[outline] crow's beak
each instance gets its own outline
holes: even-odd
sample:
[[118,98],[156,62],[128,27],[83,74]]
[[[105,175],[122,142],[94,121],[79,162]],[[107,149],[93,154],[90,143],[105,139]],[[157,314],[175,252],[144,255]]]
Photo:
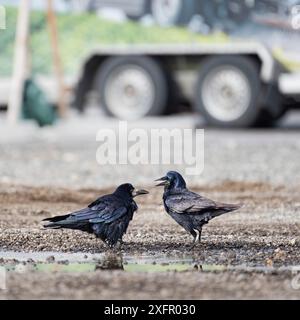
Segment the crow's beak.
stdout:
[[157,181],[163,181],[155,186],[157,187],[160,186],[165,186],[169,184],[168,177],[165,177],[167,176],[154,180]]
[[146,190],[141,189],[139,190],[134,190],[132,194],[133,197],[135,197],[139,195],[148,194],[150,193]]

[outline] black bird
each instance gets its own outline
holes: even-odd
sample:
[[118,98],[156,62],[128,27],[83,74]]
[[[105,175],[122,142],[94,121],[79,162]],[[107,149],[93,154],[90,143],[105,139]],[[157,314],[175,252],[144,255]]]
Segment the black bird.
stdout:
[[167,175],[154,181],[163,181],[156,186],[164,186],[163,200],[165,209],[170,216],[180,225],[194,237],[192,249],[196,243],[201,241],[202,226],[207,223],[212,219],[225,213],[239,209],[241,205],[226,204],[213,201],[193,192],[189,191],[183,178],[178,172],[172,171],[167,173]]
[[49,218],[42,220],[51,222],[43,226],[46,228],[58,229],[63,228],[80,230],[86,232],[95,234],[99,238],[111,247],[115,246],[118,241],[122,242],[122,237],[126,232],[129,224],[133,217],[134,212],[139,208],[134,200],[136,196],[149,193],[145,190],[136,190],[130,183],[120,185],[112,194],[105,195],[100,197],[85,208],[75,212],[66,215]]

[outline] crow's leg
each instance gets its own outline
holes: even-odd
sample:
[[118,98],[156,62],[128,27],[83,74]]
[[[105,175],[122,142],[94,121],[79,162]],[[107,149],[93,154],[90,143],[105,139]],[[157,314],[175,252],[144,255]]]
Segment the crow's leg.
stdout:
[[120,251],[122,247],[122,246],[121,244],[117,242],[118,243],[113,244],[109,244],[109,249],[112,253],[116,253]]
[[104,239],[100,236],[96,234],[96,238],[101,240],[104,244],[107,249],[111,250],[112,248],[108,241]]
[[192,245],[189,250],[195,249],[194,248],[198,240],[198,235],[197,233],[193,228],[190,232],[193,237],[193,241]]
[[116,241],[118,242],[114,242],[110,244],[110,249],[111,247],[112,251],[116,252],[120,251],[125,243],[123,242],[122,238],[120,238]]
[[109,251],[115,252],[116,250],[116,244],[118,243],[114,243],[110,241],[108,240],[110,239],[106,239],[102,241],[106,244],[106,245]]
[[194,238],[193,243],[190,249],[190,250],[194,249],[194,247],[198,244],[196,243],[201,243],[202,228],[198,229],[197,230],[195,229],[194,228],[193,233],[191,231],[191,235],[192,234]]
[[109,250],[115,251],[114,250],[114,245],[110,243],[106,242],[107,245]]
[[198,237],[198,243],[202,243],[201,242],[202,228],[201,228],[197,231],[199,232]]

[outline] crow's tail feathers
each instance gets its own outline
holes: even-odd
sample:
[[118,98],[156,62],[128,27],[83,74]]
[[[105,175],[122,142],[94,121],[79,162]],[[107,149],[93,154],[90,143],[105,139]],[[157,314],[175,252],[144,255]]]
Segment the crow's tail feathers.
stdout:
[[50,222],[46,224],[45,223],[44,228],[58,229],[59,228],[65,227],[65,221],[70,217],[69,213],[68,215],[58,216],[53,217],[44,219],[42,221]]
[[234,211],[239,209],[244,205],[242,204],[227,204],[224,206],[224,210],[228,211],[229,212]]
[[57,216],[44,219],[42,221],[57,222],[67,219],[70,215],[70,214],[67,215]]
[[244,205],[242,204],[221,204],[217,210],[213,213],[213,217],[216,217],[223,214],[238,210],[239,209]]
[[77,217],[70,214],[66,215],[60,216],[56,216],[51,218],[44,219],[43,221],[45,221],[50,222],[44,225],[44,228],[51,229],[57,229],[64,228],[68,229],[79,230],[87,232],[92,232],[88,219],[81,219]]

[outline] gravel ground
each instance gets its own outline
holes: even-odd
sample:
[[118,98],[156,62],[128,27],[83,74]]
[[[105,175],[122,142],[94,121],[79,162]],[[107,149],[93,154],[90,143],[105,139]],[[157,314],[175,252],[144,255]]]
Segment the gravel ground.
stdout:
[[[100,119],[87,115],[85,121],[74,116],[64,123],[59,123],[57,127],[40,130],[30,125],[24,125],[17,128],[0,127],[0,251],[14,250],[19,252],[42,251],[97,253],[107,252],[107,248],[92,236],[73,231],[43,230],[40,222],[43,218],[77,209],[87,204],[98,195],[111,191],[113,186],[119,183],[130,181],[151,191],[150,195],[138,199],[140,209],[131,224],[125,239],[125,244],[120,250],[121,254],[135,256],[156,256],[183,257],[191,254],[197,263],[209,265],[242,266],[240,271],[143,273],[99,270],[91,273],[37,272],[9,273],[6,291],[0,291],[0,299],[24,298],[123,298],[136,299],[137,293],[139,298],[264,298],[277,299],[300,298],[300,290],[292,289],[291,282],[294,276],[290,267],[300,265],[300,224],[299,179],[300,133],[288,124],[275,130],[235,131],[205,130],[205,168],[202,176],[186,178],[194,190],[214,199],[225,202],[244,203],[244,207],[239,211],[217,218],[204,228],[202,245],[191,252],[187,251],[192,240],[162,209],[161,190],[153,188],[153,180],[175,166],[99,166],[96,161],[96,151],[98,144],[95,139],[97,130],[108,123],[116,127],[116,122],[106,119]],[[141,127],[148,128],[152,126],[189,128],[194,125],[194,120],[189,116],[173,117],[143,120],[137,124]],[[266,271],[246,271],[250,267],[266,267]],[[185,166],[176,166],[181,172]],[[6,263],[2,258],[0,266]]]
[[[56,127],[40,129],[27,123],[15,128],[9,128],[4,125],[4,121],[0,117],[0,183],[19,183],[24,185],[55,186],[78,188],[102,188],[129,181],[139,184],[151,184],[154,179],[164,174],[167,170],[175,168],[182,172],[186,166],[172,165],[99,165],[96,160],[96,151],[101,144],[95,140],[98,130],[104,127],[118,128],[118,121],[98,116],[93,109],[91,113],[81,117],[73,115],[66,122],[58,123]],[[188,182],[194,184],[202,184],[219,183],[225,180],[260,182],[287,185],[297,185],[299,181],[300,164],[298,160],[300,155],[300,131],[295,130],[300,127],[300,113],[293,113],[281,127],[273,130],[221,130],[205,129],[204,170],[200,176],[191,176],[187,177]],[[130,124],[129,128],[140,128],[149,129],[154,127],[161,128],[193,128],[201,120],[188,115],[162,117],[143,120]]]
[[[246,204],[240,211],[217,218],[204,228],[202,244],[189,252],[191,238],[176,224],[165,213],[161,204],[161,191],[151,189],[151,196],[140,198],[139,205],[140,209],[130,226],[123,247],[117,250],[118,254],[136,257],[164,255],[167,259],[191,257],[200,265],[237,266],[240,270],[213,272],[174,272],[142,273],[119,271],[97,271],[90,273],[39,272],[9,273],[7,280],[7,290],[0,292],[0,298],[10,299],[17,298],[99,298],[134,299],[138,292],[140,298],[174,298],[178,299],[191,298],[267,298],[271,299],[284,298],[300,298],[300,290],[292,289],[292,280],[295,276],[291,267],[300,265],[300,238],[299,234],[300,220],[297,193],[283,187],[254,183],[228,182],[222,184],[195,188],[194,190],[224,201],[241,202]],[[5,251],[14,250],[19,252],[42,251],[101,253],[109,251],[103,243],[92,236],[75,231],[63,230],[43,230],[40,222],[43,218],[79,208],[89,202],[99,193],[104,193],[110,190],[44,188],[0,185],[0,248]],[[264,270],[247,271],[247,267],[259,267]],[[35,263],[34,253],[32,258],[29,264]],[[52,262],[53,258],[49,256],[47,262]],[[3,259],[1,265],[8,263]],[[280,270],[285,267],[289,269]]]
[[300,299],[300,292],[291,288],[291,278],[290,274],[256,274],[228,272],[229,273],[208,273],[190,272],[182,274],[178,273],[153,274],[149,273],[137,274],[130,274],[118,271],[96,271],[98,272],[83,275],[81,274],[64,274],[60,273],[43,275],[37,274],[13,274],[9,277],[8,284],[9,290],[6,296],[0,293],[0,298],[24,299],[32,298],[39,299],[43,298],[56,299],[72,298],[73,299],[147,299],[151,298],[160,299],[238,299],[242,297],[246,299],[260,299],[264,298],[277,299],[285,298],[296,299]]

